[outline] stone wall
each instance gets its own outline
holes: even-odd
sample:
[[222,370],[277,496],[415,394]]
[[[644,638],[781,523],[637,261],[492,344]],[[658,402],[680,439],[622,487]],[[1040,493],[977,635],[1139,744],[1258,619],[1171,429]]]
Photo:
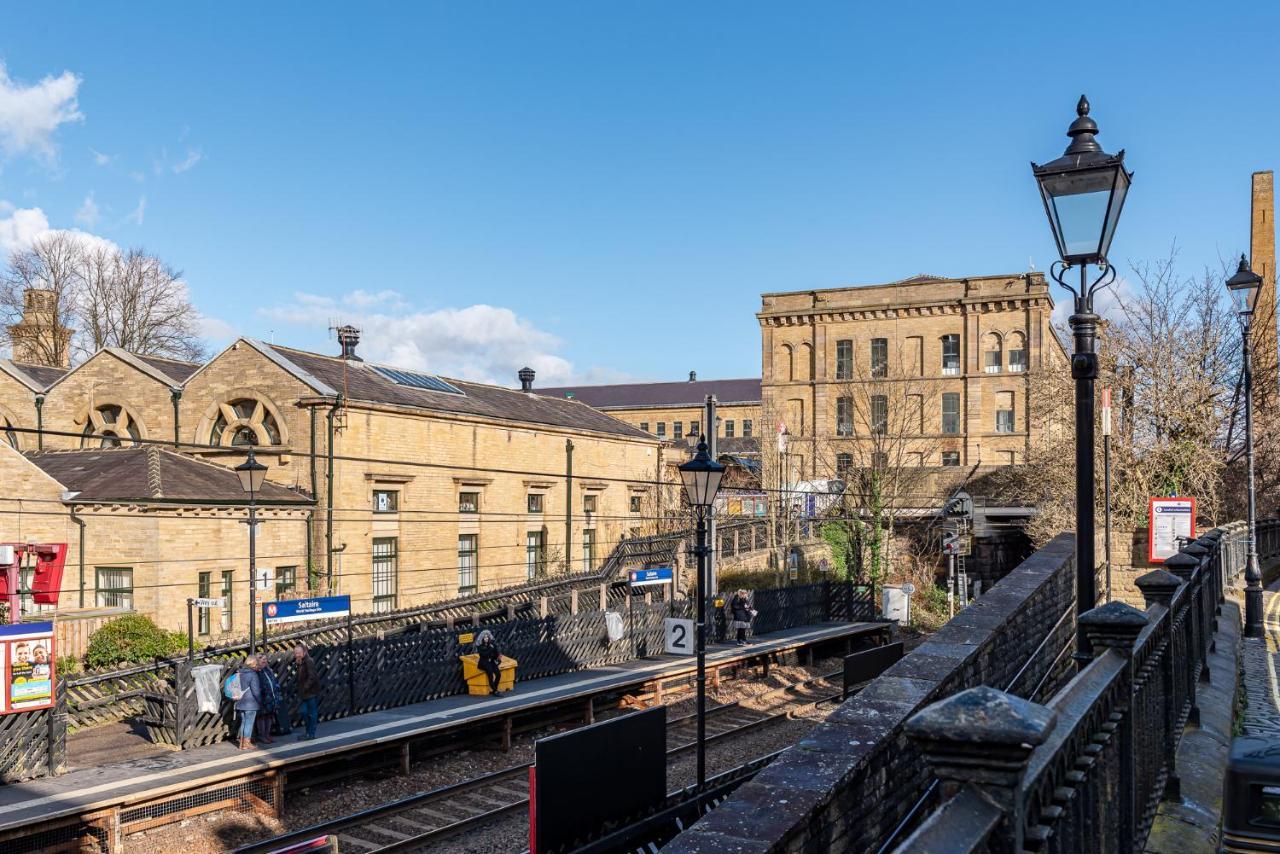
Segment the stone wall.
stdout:
[[1045,677],[1039,696],[1049,696],[1069,670],[1070,656],[1055,660],[1058,651],[1071,640],[1075,621],[1058,619],[1074,604],[1074,537],[1064,533],[1027,559],[992,589],[820,724],[805,738],[666,848],[664,852],[874,851],[925,794],[934,776],[902,731],[909,717],[938,699],[985,684],[1025,696]]

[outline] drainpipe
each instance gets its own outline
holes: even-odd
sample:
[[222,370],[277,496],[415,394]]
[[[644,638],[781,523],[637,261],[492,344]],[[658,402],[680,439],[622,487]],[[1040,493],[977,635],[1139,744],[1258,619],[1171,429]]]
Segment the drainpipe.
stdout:
[[180,449],[180,421],[179,406],[182,395],[182,390],[176,387],[171,389],[171,398],[173,410],[174,428],[173,441],[175,450]]
[[35,404],[37,420],[37,436],[38,450],[43,450],[43,422],[42,409],[45,399],[42,394],[35,395]]
[[327,454],[326,522],[326,572],[328,589],[332,589],[333,577],[333,504],[334,448],[334,418],[342,403],[342,396],[338,395],[326,416],[328,433]]
[[308,590],[314,590],[316,578],[318,574],[314,561],[315,509],[314,503],[317,499],[318,493],[318,474],[316,453],[317,447],[316,441],[317,435],[317,409],[312,405],[309,409],[310,417],[310,452],[309,456],[310,472],[310,492],[313,504],[308,516],[306,544],[307,552],[307,570]]
[[573,511],[572,489],[573,483],[573,454],[574,446],[571,440],[566,439],[566,499],[565,522],[566,539],[565,548],[565,573],[572,572],[572,561],[571,557],[572,547],[573,521],[572,515]]
[[85,565],[85,540],[86,522],[76,513],[76,507],[71,507],[70,512],[70,520],[79,527],[78,542],[79,586],[79,607],[83,609],[85,605],[86,584]]

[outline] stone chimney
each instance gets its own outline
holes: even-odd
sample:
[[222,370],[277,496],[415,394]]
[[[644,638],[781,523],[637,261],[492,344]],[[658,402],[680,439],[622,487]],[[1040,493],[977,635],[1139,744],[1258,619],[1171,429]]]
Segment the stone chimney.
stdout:
[[24,305],[22,321],[9,327],[12,349],[12,357],[15,362],[54,367],[68,368],[70,364],[70,340],[73,330],[62,325],[58,316],[58,295],[52,290],[31,288],[24,292]]
[[522,368],[518,371],[518,375],[521,385],[521,390],[525,392],[532,392],[533,388],[533,384],[535,377],[535,371],[527,366]]
[[1280,375],[1277,334],[1277,289],[1274,212],[1274,177],[1272,171],[1261,171],[1252,174],[1251,200],[1250,267],[1263,281],[1255,306],[1252,326],[1254,367],[1259,380],[1254,386],[1256,413],[1263,419],[1274,415],[1278,402],[1273,390]]
[[696,371],[689,371],[689,377],[688,381],[692,383],[696,381],[697,377],[696,375]]
[[350,325],[345,325],[337,328],[336,333],[341,349],[341,358],[354,361],[363,361],[355,352],[360,339],[360,330]]

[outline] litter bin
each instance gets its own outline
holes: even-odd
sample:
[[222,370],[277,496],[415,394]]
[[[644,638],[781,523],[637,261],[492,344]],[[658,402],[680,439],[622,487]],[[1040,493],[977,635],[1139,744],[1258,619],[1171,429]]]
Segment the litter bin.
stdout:
[[[487,674],[478,667],[479,657],[477,653],[460,656],[462,662],[464,679],[470,695],[488,695],[490,691]],[[499,693],[513,689],[516,676],[517,660],[504,656],[500,656],[499,666],[500,670],[498,688]]]
[[1280,851],[1280,739],[1249,737],[1240,737],[1233,740],[1224,779],[1222,844],[1220,850],[1226,852]]

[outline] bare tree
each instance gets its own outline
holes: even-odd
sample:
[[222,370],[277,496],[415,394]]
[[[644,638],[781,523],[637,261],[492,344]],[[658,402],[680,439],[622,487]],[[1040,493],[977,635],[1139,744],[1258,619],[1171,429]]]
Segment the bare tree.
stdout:
[[156,257],[140,249],[122,251],[105,242],[91,241],[69,232],[52,232],[36,240],[29,248],[13,252],[0,279],[0,315],[5,321],[2,335],[12,339],[8,327],[22,320],[28,290],[49,291],[48,309],[38,320],[46,324],[48,334],[27,338],[35,357],[45,364],[65,364],[73,355],[81,359],[106,346],[116,346],[143,355],[161,356],[196,361],[205,355],[198,329],[198,317],[180,273]]

